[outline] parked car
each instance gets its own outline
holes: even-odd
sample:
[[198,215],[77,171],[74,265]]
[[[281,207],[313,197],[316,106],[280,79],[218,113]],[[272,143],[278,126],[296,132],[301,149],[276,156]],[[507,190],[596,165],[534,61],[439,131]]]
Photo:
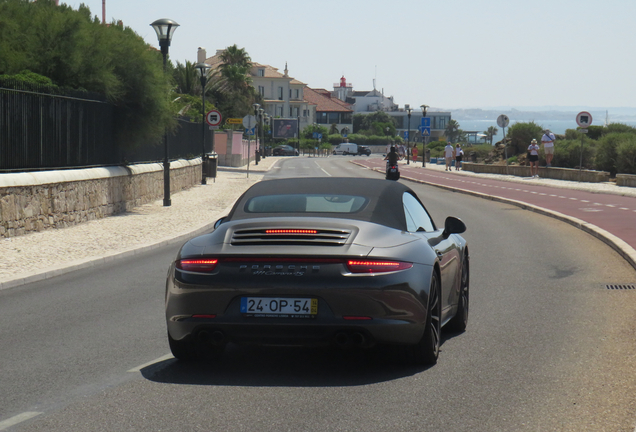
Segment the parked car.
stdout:
[[442,325],[461,332],[467,327],[469,304],[469,253],[466,241],[460,234],[467,229],[461,220],[449,216],[441,229],[437,227],[416,193],[404,184],[381,179],[320,177],[266,180],[256,183],[241,196],[227,215],[216,222],[214,231],[194,238],[184,244],[168,271],[165,298],[165,309],[169,346],[174,356],[179,360],[212,359],[221,355],[227,343],[284,346],[330,346],[367,348],[377,345],[395,345],[406,359],[417,364],[435,364],[438,358]]
[[275,147],[272,152],[273,156],[298,156],[299,154],[298,150],[293,147],[289,145],[280,145],[276,147]]
[[370,156],[371,152],[370,148],[367,146],[362,145],[358,145],[358,150],[357,155],[363,155]]
[[358,153],[358,145],[354,143],[341,143],[336,146],[333,151],[334,156],[335,155],[357,155]]

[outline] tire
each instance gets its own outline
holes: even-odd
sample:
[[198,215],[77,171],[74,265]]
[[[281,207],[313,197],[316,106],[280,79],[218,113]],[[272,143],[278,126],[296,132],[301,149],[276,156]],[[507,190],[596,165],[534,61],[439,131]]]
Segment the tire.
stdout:
[[198,358],[194,344],[188,339],[180,340],[175,340],[168,334],[169,347],[174,357],[180,360],[184,361],[188,361],[197,360]]
[[425,325],[424,334],[418,344],[407,346],[406,351],[407,360],[416,365],[432,365],[436,364],[439,356],[441,331],[441,310],[440,283],[437,273],[434,272],[432,278],[428,301],[426,324]]
[[465,254],[463,259],[460,285],[460,289],[457,312],[454,317],[449,321],[448,326],[449,329],[456,332],[463,332],[466,330],[467,326],[469,310],[469,282],[470,276],[469,259],[468,254]]
[[348,152],[344,151],[343,151],[342,155],[344,156],[348,155]]

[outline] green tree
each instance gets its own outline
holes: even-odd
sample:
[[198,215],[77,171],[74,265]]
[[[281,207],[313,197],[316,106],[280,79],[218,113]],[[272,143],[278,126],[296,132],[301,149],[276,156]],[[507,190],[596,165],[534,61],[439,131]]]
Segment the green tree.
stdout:
[[58,87],[90,91],[102,94],[114,105],[115,127],[115,137],[122,145],[131,147],[150,141],[159,141],[167,125],[174,127],[169,98],[170,78],[164,74],[161,54],[148,46],[140,36],[130,29],[114,23],[110,26],[102,26],[97,18],[91,18],[90,10],[82,4],[77,11],[63,4],[58,7],[51,0],[40,0],[32,2],[21,0],[0,0],[0,74],[15,75],[27,71],[49,78]]
[[[533,122],[517,122],[510,126],[507,133],[507,137],[510,141],[510,148],[513,152],[508,152],[509,156],[525,153],[533,138],[536,139],[539,144],[541,141],[541,137],[543,134],[543,127]],[[557,164],[555,154],[555,165]]]
[[460,124],[456,120],[452,119],[448,123],[446,127],[445,133],[449,142],[455,143],[463,139],[464,135],[463,131],[460,128]]
[[211,95],[215,101],[217,106],[225,118],[240,117],[252,113],[252,104],[262,100],[252,86],[252,79],[250,73],[250,69],[252,66],[251,58],[244,48],[238,48],[236,44],[225,49],[221,55],[222,62],[219,68],[220,74],[216,75],[212,71],[210,83],[212,87],[205,93]]
[[495,137],[498,132],[498,128],[495,127],[495,126],[490,126],[484,133],[486,136],[486,138],[490,143],[491,146],[493,143],[494,135]]

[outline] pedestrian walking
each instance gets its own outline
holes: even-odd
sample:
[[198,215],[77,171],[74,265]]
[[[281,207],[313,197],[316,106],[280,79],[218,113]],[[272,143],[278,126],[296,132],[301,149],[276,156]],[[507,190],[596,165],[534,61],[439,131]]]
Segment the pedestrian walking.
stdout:
[[417,146],[413,146],[411,153],[412,154],[412,158],[414,163],[417,162],[418,151]]
[[459,143],[456,144],[455,153],[455,164],[456,170],[460,170],[461,165],[463,158],[464,152]]
[[446,171],[451,170],[451,163],[453,159],[454,155],[454,149],[451,143],[449,142],[448,142],[444,150],[445,153]]
[[541,139],[544,149],[545,156],[546,162],[546,167],[551,167],[551,165],[554,153],[554,147],[555,135],[548,129],[546,129]]
[[537,142],[534,138],[528,148],[528,158],[530,163],[531,171],[531,178],[538,178],[538,168],[539,150],[540,148]]

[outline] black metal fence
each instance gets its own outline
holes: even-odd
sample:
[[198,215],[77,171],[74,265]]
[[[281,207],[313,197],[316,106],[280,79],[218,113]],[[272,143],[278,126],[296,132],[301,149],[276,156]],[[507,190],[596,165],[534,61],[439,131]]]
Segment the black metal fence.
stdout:
[[[99,95],[86,92],[62,90],[48,86],[4,80],[0,82],[0,171],[21,171],[62,168],[112,165],[163,160],[165,151],[163,141],[143,144],[134,149],[122,149],[115,140],[113,113],[115,107]],[[200,155],[202,151],[202,124],[180,121],[176,133],[169,136],[169,159],[186,158]],[[211,134],[206,126],[206,149],[211,147]]]
[[113,107],[97,95],[85,92],[71,91],[62,92],[55,88],[41,85],[7,81],[0,83],[0,169],[13,170],[96,165],[117,163],[117,155],[112,152],[112,129]]

